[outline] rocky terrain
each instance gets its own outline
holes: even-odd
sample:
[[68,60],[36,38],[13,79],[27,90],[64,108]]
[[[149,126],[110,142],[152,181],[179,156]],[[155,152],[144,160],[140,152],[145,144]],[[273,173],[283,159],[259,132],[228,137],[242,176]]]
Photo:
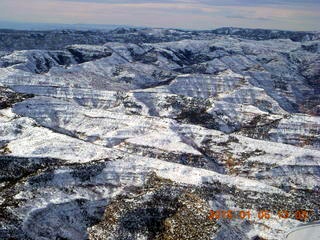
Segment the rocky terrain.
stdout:
[[[223,28],[211,31],[188,31],[169,29],[118,29],[107,32],[55,31],[41,32],[0,30],[0,239],[21,239],[116,240],[253,239],[281,240],[287,231],[302,223],[320,219],[317,213],[320,202],[320,34],[316,32],[297,32],[250,29]],[[231,210],[234,214],[232,218],[209,219],[210,210]],[[308,217],[299,220],[294,213],[300,210],[308,211]],[[262,210],[270,210],[271,217],[267,219],[257,217]],[[250,212],[250,218],[235,217],[241,211]],[[288,218],[278,217],[278,211],[290,211]]]

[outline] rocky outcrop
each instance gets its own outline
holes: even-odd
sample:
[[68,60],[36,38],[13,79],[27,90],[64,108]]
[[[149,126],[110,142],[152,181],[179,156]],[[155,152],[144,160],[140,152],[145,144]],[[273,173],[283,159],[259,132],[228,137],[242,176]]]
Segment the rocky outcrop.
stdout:
[[210,239],[220,226],[208,217],[210,209],[206,201],[193,193],[191,189],[186,186],[180,186],[170,181],[162,179],[152,175],[141,189],[137,189],[136,196],[120,196],[108,205],[105,211],[105,216],[101,223],[89,229],[89,239],[99,240],[108,239],[155,239],[159,240],[182,239]]
[[30,98],[34,96],[31,94],[20,94],[13,91],[7,88],[3,87],[0,86],[0,109],[8,108],[15,104],[15,103],[20,102],[28,98]]

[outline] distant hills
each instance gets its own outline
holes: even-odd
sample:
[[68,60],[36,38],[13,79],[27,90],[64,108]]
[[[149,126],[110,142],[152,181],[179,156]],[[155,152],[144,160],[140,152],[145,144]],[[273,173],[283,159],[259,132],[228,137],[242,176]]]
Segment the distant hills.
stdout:
[[64,29],[79,30],[109,30],[121,27],[133,27],[131,26],[122,25],[104,24],[69,24],[47,23],[28,23],[18,22],[4,21],[0,21],[0,29],[24,30],[44,31],[51,30],[60,30]]

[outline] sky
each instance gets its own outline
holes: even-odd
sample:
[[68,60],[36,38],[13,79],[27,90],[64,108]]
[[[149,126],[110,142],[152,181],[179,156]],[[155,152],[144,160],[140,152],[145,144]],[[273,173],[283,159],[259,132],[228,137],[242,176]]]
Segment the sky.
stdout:
[[98,0],[0,0],[0,21],[9,21],[27,23],[87,24],[110,24],[149,27],[181,28],[186,29],[211,29],[230,26],[237,27],[260,28],[292,30],[320,30],[320,0],[206,0]]

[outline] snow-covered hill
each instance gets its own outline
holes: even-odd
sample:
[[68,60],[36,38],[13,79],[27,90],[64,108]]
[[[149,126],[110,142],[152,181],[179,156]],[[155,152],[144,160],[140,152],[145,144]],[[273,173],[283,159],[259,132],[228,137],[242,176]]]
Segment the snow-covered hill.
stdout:
[[[320,50],[319,33],[224,28],[202,32],[163,29],[118,29],[108,32],[54,31],[52,32],[0,31],[0,153],[0,239],[252,239],[281,239],[287,231],[301,223],[293,214],[299,210],[310,211],[308,221],[320,219],[312,212],[320,206]],[[212,222],[208,217],[210,209],[216,210],[251,211],[251,219],[220,219]],[[272,216],[269,220],[256,217],[260,210],[270,210]],[[278,210],[289,210],[292,214],[286,219],[277,217]]]

